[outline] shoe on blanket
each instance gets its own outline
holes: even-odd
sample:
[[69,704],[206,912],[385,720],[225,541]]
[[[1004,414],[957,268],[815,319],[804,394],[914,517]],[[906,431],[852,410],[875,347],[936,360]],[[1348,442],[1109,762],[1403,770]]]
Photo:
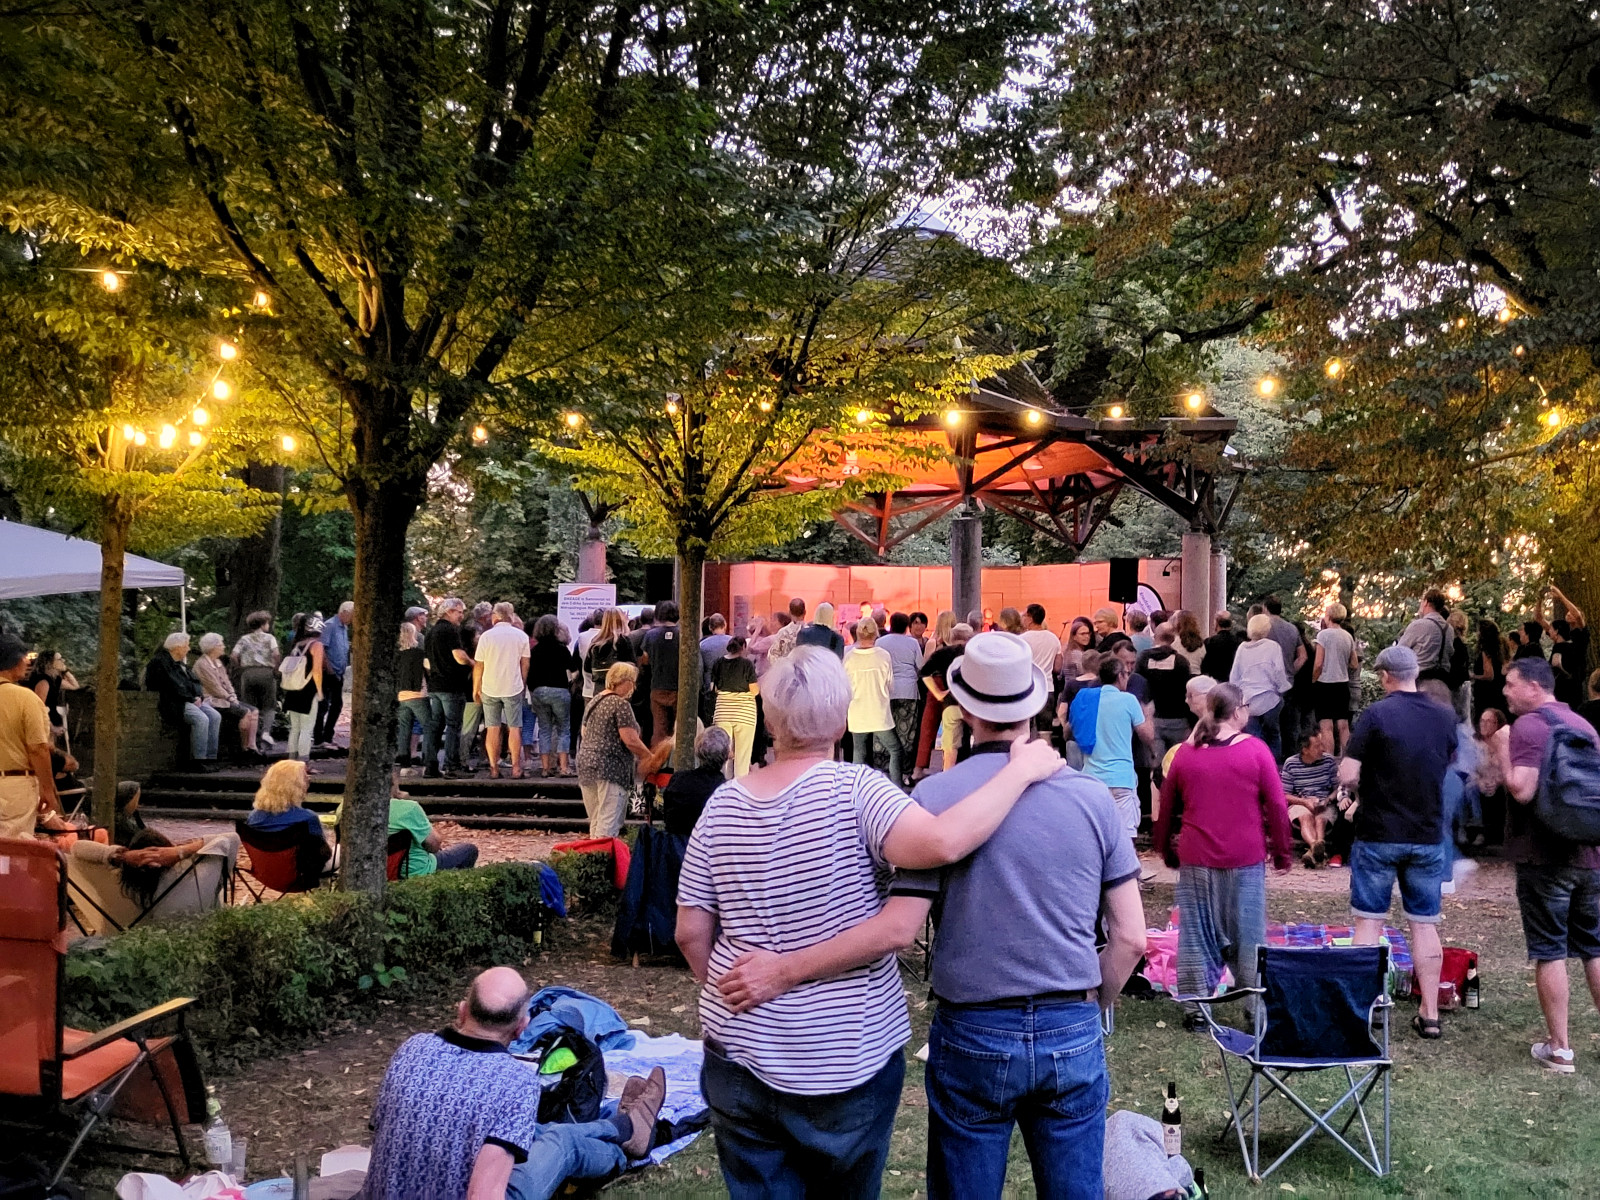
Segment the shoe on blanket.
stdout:
[[619,1103],[619,1113],[627,1114],[632,1124],[632,1135],[621,1147],[629,1158],[642,1158],[649,1153],[656,1120],[666,1095],[666,1077],[662,1067],[654,1067],[647,1078],[631,1077],[626,1081]]

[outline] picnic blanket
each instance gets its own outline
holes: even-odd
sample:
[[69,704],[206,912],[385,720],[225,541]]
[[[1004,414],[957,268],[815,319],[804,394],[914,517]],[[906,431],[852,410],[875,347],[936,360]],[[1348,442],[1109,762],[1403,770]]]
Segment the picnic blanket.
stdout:
[[[653,1067],[660,1066],[667,1076],[667,1094],[659,1118],[677,1123],[705,1112],[707,1105],[700,1090],[700,1073],[703,1060],[703,1046],[700,1041],[688,1039],[679,1034],[651,1037],[636,1033],[630,1050],[604,1050],[608,1081],[607,1101],[602,1110],[608,1115],[612,1114],[624,1080],[629,1075],[647,1075]],[[640,1164],[656,1165],[690,1145],[699,1133],[692,1133],[656,1148]]]

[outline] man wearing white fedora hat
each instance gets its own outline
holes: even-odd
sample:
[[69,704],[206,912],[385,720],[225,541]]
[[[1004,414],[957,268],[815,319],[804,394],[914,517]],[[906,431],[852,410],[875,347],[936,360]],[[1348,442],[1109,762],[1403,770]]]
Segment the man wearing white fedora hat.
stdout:
[[[929,1106],[928,1195],[971,1200],[1002,1196],[1012,1125],[1021,1121],[1039,1195],[1100,1196],[1104,1111],[1109,1092],[1098,1007],[1110,1006],[1143,954],[1145,921],[1139,892],[1140,864],[1106,785],[1065,767],[1049,779],[1030,786],[987,843],[963,861],[940,871],[897,873],[893,895],[943,901],[930,981],[939,1005],[931,1030],[926,1084]],[[1030,723],[1047,699],[1048,683],[1023,638],[1003,631],[975,635],[947,672],[947,682],[973,734],[970,758],[921,782],[912,795],[936,815],[972,793],[1007,763],[1011,742],[1030,736]],[[1108,946],[1096,954],[1095,921],[1104,907]]]

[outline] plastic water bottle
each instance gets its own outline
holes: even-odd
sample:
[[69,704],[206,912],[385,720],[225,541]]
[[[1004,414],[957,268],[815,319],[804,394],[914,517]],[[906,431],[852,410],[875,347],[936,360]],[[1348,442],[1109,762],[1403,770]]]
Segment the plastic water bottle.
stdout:
[[233,1148],[231,1132],[219,1113],[205,1129],[204,1136],[207,1161],[212,1165],[226,1171],[231,1168],[233,1160]]

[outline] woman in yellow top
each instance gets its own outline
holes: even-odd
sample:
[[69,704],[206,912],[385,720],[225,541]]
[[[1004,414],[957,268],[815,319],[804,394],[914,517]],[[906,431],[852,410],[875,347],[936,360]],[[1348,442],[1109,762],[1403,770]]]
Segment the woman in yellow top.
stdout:
[[893,665],[888,653],[877,647],[878,627],[870,617],[858,621],[854,646],[844,654],[843,664],[852,691],[847,716],[847,730],[853,737],[852,762],[871,765],[875,738],[889,752],[888,777],[897,783],[901,778],[902,748],[896,733],[890,702]]

